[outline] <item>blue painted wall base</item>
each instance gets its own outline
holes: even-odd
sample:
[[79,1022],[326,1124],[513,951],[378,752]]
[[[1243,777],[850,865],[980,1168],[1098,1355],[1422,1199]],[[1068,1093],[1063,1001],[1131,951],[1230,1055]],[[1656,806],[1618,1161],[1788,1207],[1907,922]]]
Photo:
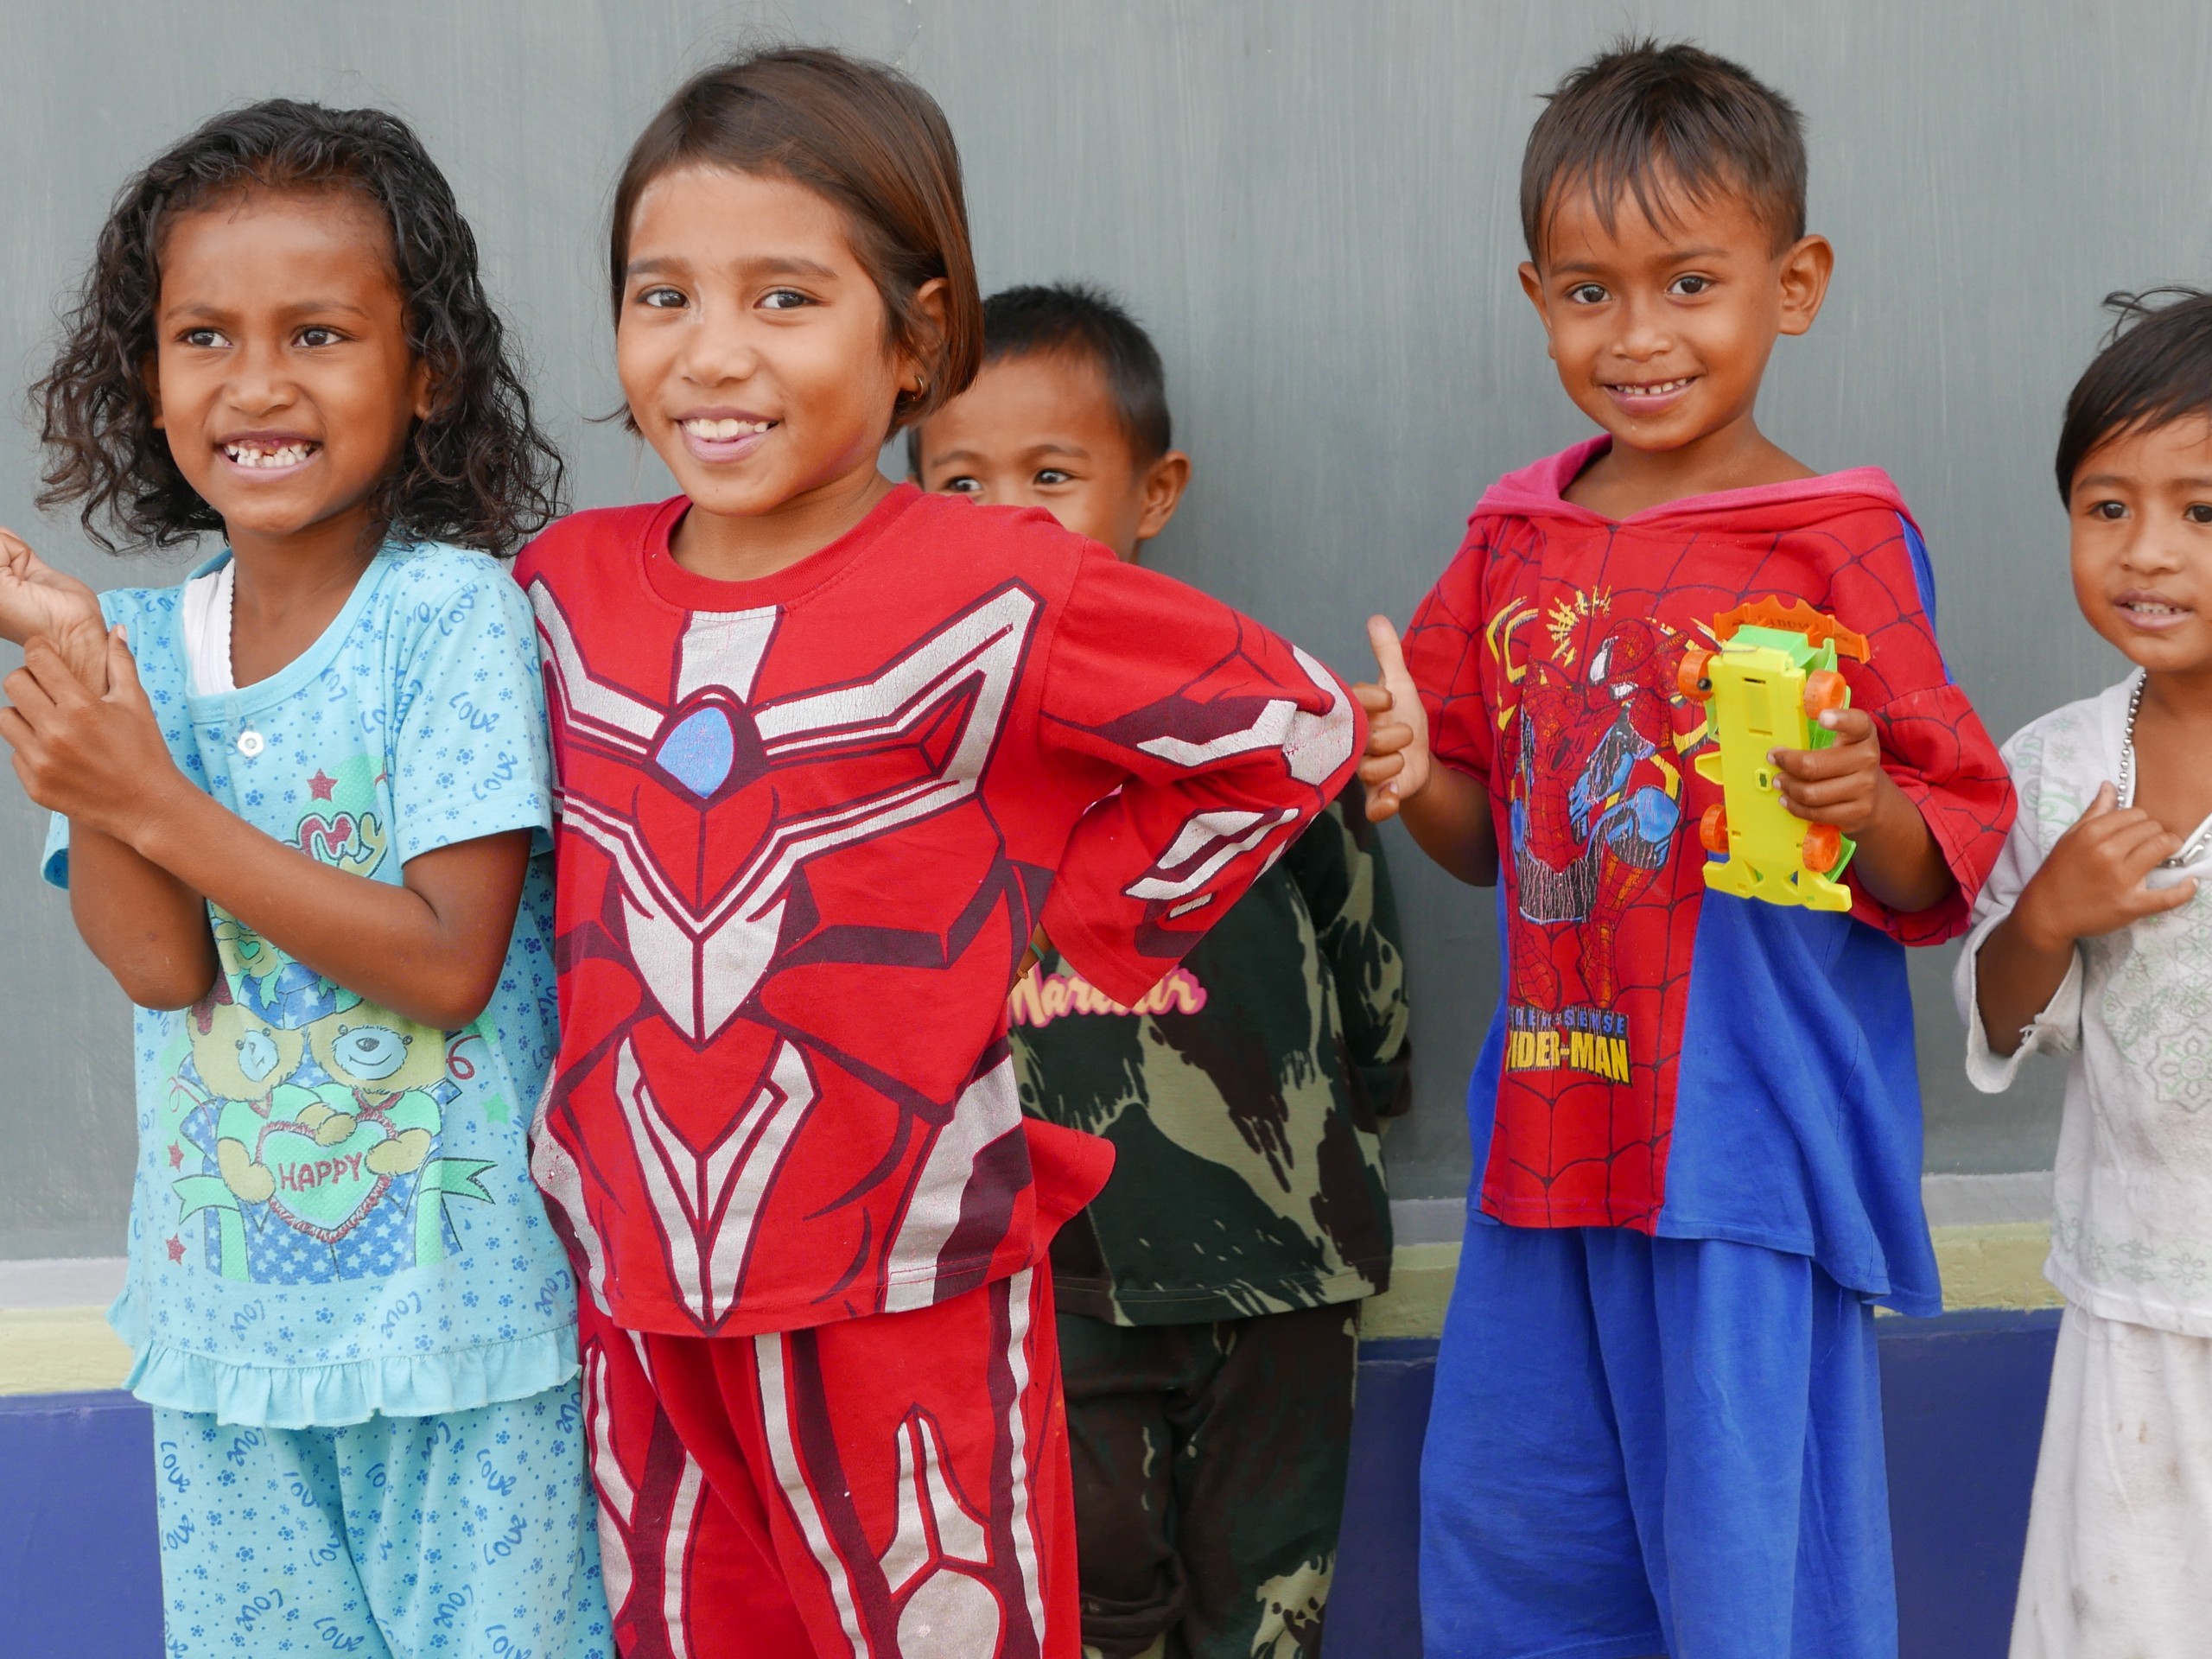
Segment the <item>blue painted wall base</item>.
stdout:
[[2050,1310],[2031,1313],[1961,1313],[1928,1321],[1885,1320],[1880,1348],[1888,1471],[1904,1659],[2005,1659],[2026,1532],[2031,1497],[2060,1314]]
[[[2057,1313],[1957,1313],[1929,1321],[1884,1320],[1881,1354],[1904,1659],[2000,1659],[2005,1655],[2057,1321]],[[0,1397],[0,1652],[76,1659],[158,1659],[162,1649],[150,1414],[125,1394]],[[1325,1659],[1417,1659],[1420,1651],[1415,1486],[1434,1373],[1434,1341],[1392,1340],[1364,1344],[1342,1544],[1327,1624]]]
[[[1901,1659],[2005,1659],[2059,1313],[2052,1310],[2031,1313],[1970,1312],[1925,1320],[1883,1319],[1880,1344],[1888,1471],[1899,1602]],[[1432,1395],[1436,1343],[1396,1339],[1363,1345],[1350,1487],[1325,1643],[1325,1659],[1414,1659],[1420,1649],[1415,1495],[1421,1443]]]
[[81,1659],[159,1659],[162,1643],[150,1411],[125,1393],[101,1393],[0,1397],[0,1650],[16,1659],[81,1655]]

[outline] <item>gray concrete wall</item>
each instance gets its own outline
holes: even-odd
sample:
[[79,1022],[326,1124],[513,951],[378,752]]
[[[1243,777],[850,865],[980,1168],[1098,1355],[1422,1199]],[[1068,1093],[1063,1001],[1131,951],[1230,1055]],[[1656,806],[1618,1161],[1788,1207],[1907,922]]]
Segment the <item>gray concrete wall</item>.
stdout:
[[[616,400],[596,269],[610,175],[631,136],[682,71],[748,37],[822,39],[899,60],[941,98],[962,140],[985,283],[1082,276],[1116,286],[1159,336],[1197,484],[1157,558],[1358,673],[1367,611],[1406,614],[1452,550],[1466,510],[1497,472],[1581,435],[1516,285],[1517,156],[1540,91],[1624,24],[1690,35],[1745,60],[1799,99],[1811,124],[1814,222],[1840,250],[1834,296],[1815,335],[1778,351],[1762,414],[1782,442],[1820,468],[1877,462],[1895,474],[1929,533],[1951,663],[1999,734],[2117,676],[2116,661],[2073,613],[2049,460],[2063,395],[2102,327],[2096,302],[2107,289],[2212,276],[2212,109],[2202,97],[2212,10],[2188,1],[2019,5],[1993,0],[1861,0],[1824,6],[1655,0],[933,0],[716,5],[690,0],[0,1],[0,375],[12,395],[41,365],[54,314],[125,172],[219,105],[276,92],[395,107],[420,126],[470,212],[587,505],[663,491],[665,475],[615,428],[588,423]],[[125,1008],[32,874],[41,823],[11,785],[0,793],[0,1257],[117,1250],[131,1150]],[[1496,989],[1490,899],[1452,887],[1394,837],[1418,997],[1419,1108],[1390,1147],[1402,1196],[1453,1193],[1467,1173],[1460,1091]],[[1929,952],[1919,969],[1931,1169],[1996,1172],[2047,1164],[2055,1130],[2055,1080],[1993,1105],[1965,1090],[1944,982],[1949,952]],[[0,426],[0,518],[100,586],[147,579],[31,512],[35,448],[21,425]]]

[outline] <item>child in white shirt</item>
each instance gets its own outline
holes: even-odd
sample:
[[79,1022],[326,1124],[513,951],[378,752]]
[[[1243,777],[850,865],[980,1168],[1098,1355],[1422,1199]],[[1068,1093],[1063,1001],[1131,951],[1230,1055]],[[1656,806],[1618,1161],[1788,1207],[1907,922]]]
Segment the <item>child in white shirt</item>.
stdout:
[[2050,1279],[2066,1296],[2012,1639],[2012,1659],[2196,1659],[2207,1650],[2205,1586],[2212,1581],[2212,913],[2198,887],[2212,868],[2212,296],[2187,291],[2123,302],[2122,324],[2071,394],[2059,449],[2056,476],[2069,512],[2072,580],[2085,619],[2136,665],[2122,683],[2038,719],[2005,746],[2021,806],[2004,853],[1979,899],[1955,985],[1969,1031],[1967,1071],[1978,1088],[2000,1091],[2035,1051],[2071,1054],[2056,1170]]

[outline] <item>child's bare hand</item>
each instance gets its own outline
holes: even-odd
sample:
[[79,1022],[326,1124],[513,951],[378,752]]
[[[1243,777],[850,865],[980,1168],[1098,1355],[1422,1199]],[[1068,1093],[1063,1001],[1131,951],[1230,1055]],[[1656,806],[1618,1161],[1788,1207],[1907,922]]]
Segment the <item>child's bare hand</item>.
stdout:
[[1041,921],[1036,925],[1011,983],[1017,987],[1039,963],[1044,952],[1052,949]]
[[1366,816],[1377,823],[1394,816],[1427,785],[1433,766],[1426,712],[1405,662],[1397,632],[1387,618],[1378,615],[1370,618],[1367,631],[1379,667],[1379,683],[1361,683],[1351,688],[1370,716],[1369,741],[1357,773],[1366,788]]
[[3,681],[12,707],[0,708],[0,738],[14,750],[13,766],[27,792],[36,804],[130,842],[131,825],[143,817],[163,780],[180,778],[140,682],[120,626],[105,634],[105,690],[97,696],[78,679],[56,647],[41,635],[26,645],[24,664]]
[[41,635],[54,641],[79,680],[96,691],[105,690],[106,632],[95,594],[86,584],[46,564],[20,537],[0,527],[0,637],[19,645]]
[[2015,906],[2013,921],[2026,944],[2047,951],[2069,950],[2079,939],[2107,934],[2144,918],[2177,908],[2193,898],[2197,887],[2194,878],[2154,890],[2145,886],[2145,877],[2180,848],[2181,841],[2141,809],[2117,809],[2115,788],[2107,782],[2081,818],[2060,837]]
[[1882,768],[1880,743],[1871,717],[1862,710],[1849,708],[1822,713],[1819,724],[1834,734],[1837,741],[1827,749],[1776,749],[1769,756],[1779,772],[1778,786],[1784,804],[1794,815],[1807,820],[1832,825],[1845,835],[1857,839],[1875,818],[1885,788],[1893,787]]

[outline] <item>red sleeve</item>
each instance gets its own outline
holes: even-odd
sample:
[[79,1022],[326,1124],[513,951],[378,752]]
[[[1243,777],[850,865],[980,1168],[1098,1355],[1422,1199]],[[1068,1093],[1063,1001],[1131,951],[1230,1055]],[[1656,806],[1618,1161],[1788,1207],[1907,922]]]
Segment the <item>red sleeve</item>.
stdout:
[[1084,557],[1050,645],[1040,713],[1040,741],[1047,752],[1079,755],[1122,776],[1121,788],[1087,810],[1068,840],[1043,918],[1047,936],[1087,980],[1122,1002],[1134,1003],[1184,956],[1347,782],[1365,739],[1365,716],[1337,677],[1316,659],[1230,608],[1170,578],[1097,554]]
[[1483,652],[1479,650],[1484,582],[1491,552],[1486,522],[1478,518],[1458,554],[1416,610],[1402,637],[1404,657],[1427,715],[1431,749],[1435,758],[1487,784],[1491,769],[1495,734],[1488,699],[1482,682]]
[[1853,915],[1910,945],[1936,944],[1963,932],[1974,901],[2001,850],[2017,809],[2007,769],[1962,690],[1949,677],[1928,610],[1932,576],[1916,528],[1901,515],[1870,512],[1838,525],[1847,547],[1859,544],[1831,575],[1828,611],[1869,641],[1869,662],[1844,661],[1855,705],[1869,711],[1880,738],[1885,771],[1921,812],[1955,880],[1955,892],[1925,912],[1899,913],[1854,887]]

